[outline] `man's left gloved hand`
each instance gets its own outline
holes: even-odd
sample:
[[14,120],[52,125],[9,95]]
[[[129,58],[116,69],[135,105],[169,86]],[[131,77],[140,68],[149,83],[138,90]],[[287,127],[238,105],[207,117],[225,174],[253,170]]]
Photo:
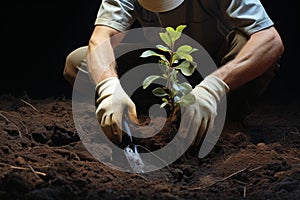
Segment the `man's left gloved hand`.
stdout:
[[217,114],[217,104],[220,100],[229,90],[229,86],[223,81],[217,77],[212,75],[209,75],[199,84],[190,92],[194,94],[196,101],[192,104],[188,105],[184,108],[182,113],[180,126],[179,133],[179,137],[186,139],[188,137],[193,137],[194,134],[190,134],[193,130],[197,129],[198,131],[196,136],[191,145],[198,148],[200,144],[208,129],[213,127],[214,121]]

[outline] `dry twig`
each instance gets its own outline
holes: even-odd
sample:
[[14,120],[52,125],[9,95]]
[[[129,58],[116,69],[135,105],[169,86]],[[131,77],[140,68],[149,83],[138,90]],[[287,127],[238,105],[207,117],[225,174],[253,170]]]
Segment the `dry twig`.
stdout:
[[243,172],[248,169],[248,166],[244,168],[225,177],[221,179],[213,181],[213,182],[208,185],[204,186],[195,187],[191,188],[188,189],[191,190],[201,190],[212,186],[219,182],[222,182],[242,172]]
[[10,121],[6,116],[1,113],[0,112],[0,116],[8,122],[10,122]]
[[4,163],[0,163],[0,165],[8,166],[8,167],[12,169],[23,170],[29,171],[29,170],[33,171],[35,175],[38,175],[47,176],[47,174],[42,172],[36,171],[29,165],[28,164],[29,168],[15,166],[8,164]]
[[251,172],[255,171],[263,167],[264,166],[259,166],[255,168],[248,170]]
[[34,111],[39,112],[33,105],[22,99],[19,100],[21,101],[33,109]]
[[139,177],[148,182],[152,182],[150,181],[145,177],[139,174],[135,173],[133,173],[132,176],[137,177]]
[[[26,132],[27,135],[29,133],[27,128],[24,123],[20,120],[19,121],[24,128],[25,128]],[[20,135],[20,137],[21,137],[21,136]]]
[[[19,127],[5,116],[4,114],[0,113],[0,116],[5,119],[8,123],[12,123],[14,127],[15,126],[17,128],[18,134],[20,137],[21,138],[22,138],[22,134]],[[25,126],[26,130],[27,130],[27,129]]]
[[39,174],[34,170],[30,164],[28,164],[28,166],[30,169],[34,174],[37,178],[41,178],[37,175]]

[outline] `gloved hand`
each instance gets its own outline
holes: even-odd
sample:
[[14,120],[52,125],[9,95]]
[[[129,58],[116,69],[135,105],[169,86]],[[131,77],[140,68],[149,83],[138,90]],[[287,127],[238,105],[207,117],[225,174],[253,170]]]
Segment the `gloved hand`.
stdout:
[[124,116],[127,115],[134,124],[138,124],[138,120],[137,117],[135,104],[133,102],[123,89],[118,78],[114,77],[110,77],[102,81],[96,85],[96,90],[99,96],[96,101],[96,107],[97,105],[96,114],[97,118],[100,125],[102,129],[106,135],[113,143],[118,144],[122,143],[122,121]]
[[[217,104],[220,100],[229,90],[228,85],[223,81],[217,77],[212,75],[209,75],[199,84],[190,92],[194,94],[196,101],[192,104],[188,105],[184,108],[183,113],[181,119],[181,125],[178,131],[179,133],[179,137],[186,139],[188,137],[195,137],[192,143],[192,146],[198,148],[208,129],[213,127],[215,118],[217,114]],[[197,135],[191,134],[191,131],[196,130],[197,128]]]

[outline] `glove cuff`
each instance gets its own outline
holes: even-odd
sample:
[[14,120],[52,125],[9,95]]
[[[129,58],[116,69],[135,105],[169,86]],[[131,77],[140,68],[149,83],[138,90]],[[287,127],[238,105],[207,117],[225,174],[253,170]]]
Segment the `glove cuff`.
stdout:
[[110,87],[108,86],[119,84],[120,81],[119,80],[117,77],[110,77],[108,78],[107,78],[98,83],[95,87],[95,89],[98,93],[98,94],[102,93],[100,92],[106,89],[104,88]]
[[213,75],[208,75],[210,76],[205,77],[203,81],[197,86],[199,86],[204,88],[213,95],[216,99],[220,100],[224,95],[229,92],[230,88],[229,87],[224,81],[217,77]]

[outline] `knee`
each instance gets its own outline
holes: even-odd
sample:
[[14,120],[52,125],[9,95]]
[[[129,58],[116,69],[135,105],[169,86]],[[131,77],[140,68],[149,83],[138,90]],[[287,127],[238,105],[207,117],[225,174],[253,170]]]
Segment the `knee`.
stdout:
[[240,31],[236,30],[233,30],[227,35],[225,44],[224,46],[226,47],[222,50],[221,55],[221,64],[223,65],[236,57],[236,56],[247,42],[249,39],[250,38]]
[[65,66],[63,72],[63,77],[72,85],[73,85],[78,71],[78,68],[81,64],[82,60],[83,60],[86,58],[87,46],[85,46],[77,49],[68,54],[67,58],[66,56]]
[[76,76],[77,70],[77,69],[72,62],[71,55],[69,54],[66,59],[65,64],[65,66],[63,72],[63,76],[65,80],[67,80],[72,86],[74,83],[75,77],[73,76]]

